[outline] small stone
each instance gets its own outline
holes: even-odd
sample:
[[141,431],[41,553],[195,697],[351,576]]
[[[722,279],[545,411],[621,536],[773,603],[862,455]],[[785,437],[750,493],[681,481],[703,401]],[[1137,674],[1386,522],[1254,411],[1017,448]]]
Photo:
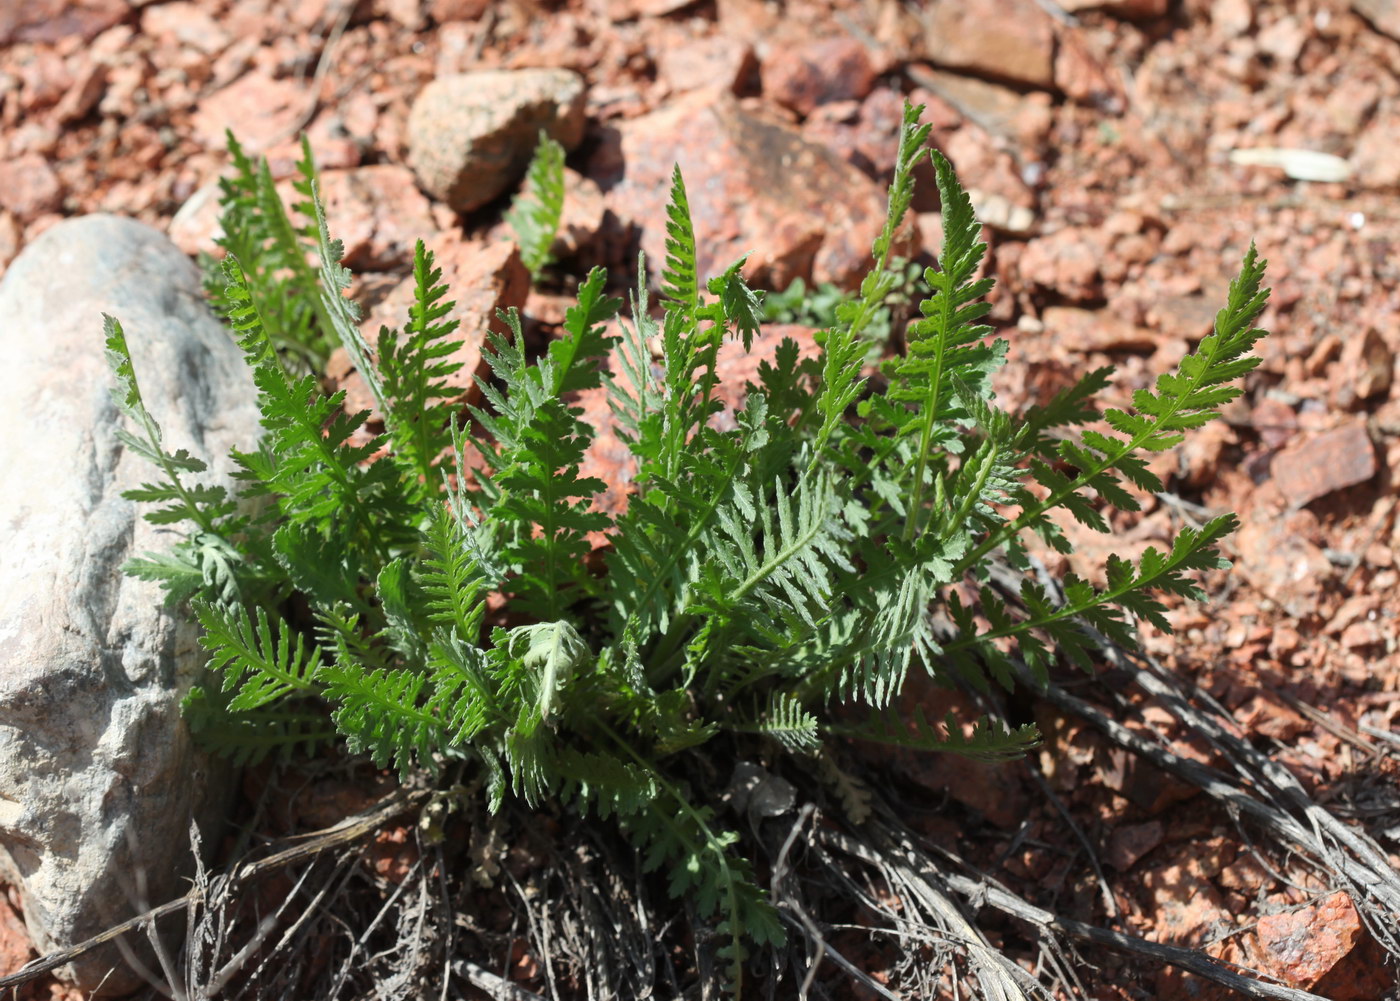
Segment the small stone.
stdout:
[[792,127],[749,112],[732,100],[717,101],[701,91],[652,114],[620,123],[610,142],[599,147],[587,172],[604,187],[609,208],[619,220],[642,230],[641,243],[654,272],[665,258],[665,216],[673,167],[678,163],[684,177],[698,241],[699,272],[704,278],[718,273],[742,255],[750,254],[747,273],[760,287],[785,288],[796,277],[853,287],[868,269],[870,246],[884,220],[885,192],[859,170],[827,148],[807,141]]
[[1162,866],[1148,870],[1143,876],[1142,884],[1150,892],[1156,939],[1177,945],[1195,945],[1202,941],[1216,923],[1229,917],[1220,893],[1212,884],[1205,868],[1193,861]]
[[[1370,22],[1377,30],[1394,38],[1400,39],[1400,0],[1351,0],[1351,7]],[[4,32],[0,32],[2,38]]]
[[[1355,179],[1365,188],[1386,190],[1400,187],[1400,159],[1393,155],[1395,149],[1400,147],[1400,123],[1395,120],[1393,104],[1383,102],[1378,112],[1361,128],[1351,159]],[[1400,38],[1400,28],[1394,33]],[[1400,22],[1400,12],[1396,16]]]
[[799,45],[775,47],[761,67],[764,96],[805,116],[820,105],[842,100],[860,100],[870,93],[876,79],[876,70],[864,45],[849,36],[814,41]]
[[1316,517],[1308,510],[1293,511],[1282,517],[1269,517],[1256,510],[1251,518],[1246,519],[1235,538],[1239,554],[1236,565],[1242,576],[1265,596],[1295,609],[1303,602],[1311,602],[1330,577],[1332,568],[1319,544],[1321,536]]
[[201,6],[189,0],[177,0],[146,7],[143,11],[141,19],[142,34],[158,41],[161,45],[188,46],[210,57],[216,56],[230,45],[231,37]]
[[1101,291],[1099,263],[1103,259],[1105,235],[1075,228],[1068,228],[1028,241],[1019,263],[1021,280],[1056,291],[1070,301],[1083,301],[1097,298]]
[[1256,933],[1270,968],[1266,970],[1289,986],[1305,990],[1312,987],[1348,955],[1366,936],[1357,911],[1346,893],[1339,891],[1316,904],[1302,909],[1265,915],[1258,920]]
[[430,0],[429,13],[434,22],[440,25],[455,21],[478,21],[491,5],[491,0]]
[[960,0],[933,0],[926,10],[924,32],[925,50],[929,60],[946,68],[1043,89],[1053,87],[1054,30],[1049,15],[1033,0],[993,0],[972,6]]
[[1378,623],[1369,619],[1355,622],[1345,628],[1340,637],[1340,643],[1345,649],[1353,650],[1381,646],[1385,644],[1385,637]]
[[[9,523],[0,562],[0,803],[0,874],[22,890],[26,923],[37,947],[45,952],[82,941],[132,915],[131,878],[142,872],[151,905],[184,892],[191,820],[210,825],[223,813],[228,766],[197,748],[181,715],[180,701],[203,669],[193,622],[165,607],[159,586],[121,573],[126,559],[168,549],[171,533],[144,520],[139,506],[119,495],[159,474],[115,436],[126,423],[114,403],[101,330],[102,312],[122,320],[144,395],[170,450],[184,448],[211,463],[201,483],[231,483],[230,447],[253,449],[260,433],[255,389],[237,346],[206,306],[199,269],[159,232],[133,220],[94,214],[61,222],[28,245],[0,282],[0,333],[7,365],[0,372],[0,393],[14,406],[12,433],[0,445],[0,492]],[[110,945],[73,962],[65,975],[90,992],[108,975],[104,990],[118,995],[144,985]],[[205,845],[217,844],[217,831],[206,825]]]
[[1109,310],[1095,310],[1062,306],[1049,306],[1043,310],[1041,319],[1055,342],[1065,350],[1075,352],[1150,351],[1155,347],[1157,338],[1153,332],[1138,327],[1122,319]]
[[1373,327],[1368,327],[1360,337],[1353,336],[1343,345],[1340,357],[1331,369],[1333,397],[1339,407],[1346,409],[1351,408],[1355,403],[1386,395],[1391,387],[1395,359],[1389,346]]
[[321,170],[321,189],[331,234],[344,243],[343,264],[357,271],[389,271],[411,266],[416,240],[429,238],[435,230],[430,204],[416,186],[413,173],[405,167],[389,164],[380,164],[345,170]]
[[667,46],[655,53],[658,80],[674,94],[693,90],[712,89],[738,95],[749,90],[751,81],[758,79],[759,64],[751,45],[720,34],[691,40],[684,45]]
[[106,89],[108,70],[107,64],[96,61],[86,61],[76,76],[73,83],[55,108],[54,117],[57,122],[67,124],[83,119],[98,105]]
[[1071,12],[1095,9],[1100,9],[1115,16],[1130,20],[1142,20],[1162,17],[1168,12],[1170,0],[1062,0],[1060,6],[1065,10]]
[[1296,506],[1301,506],[1334,492],[1370,480],[1377,472],[1377,459],[1364,419],[1354,419],[1277,454],[1271,464],[1272,477],[1287,501]]
[[551,252],[557,258],[596,256],[596,246],[605,221],[606,203],[603,193],[595,182],[575,170],[565,167],[565,199],[556,238]]
[[0,6],[0,47],[14,42],[53,43],[74,36],[89,41],[124,18],[132,7],[129,0],[8,0]]
[[1116,828],[1111,836],[1105,859],[1108,863],[1121,872],[1131,869],[1140,859],[1162,843],[1164,836],[1164,827],[1160,821],[1153,820],[1146,823],[1127,825]]
[[209,149],[222,151],[226,146],[226,132],[230,129],[248,154],[261,153],[276,143],[291,138],[309,107],[311,98],[309,87],[290,79],[276,79],[260,68],[246,73],[227,86],[202,99],[191,120],[193,135]]
[[509,190],[522,175],[536,147],[541,129],[569,150],[577,146],[583,137],[586,91],[582,76],[562,69],[523,69],[479,72],[439,78],[427,85],[413,103],[407,126],[409,161],[425,191],[460,212],[467,212],[486,204]]
[[0,162],[0,206],[24,221],[31,220],[47,212],[55,211],[61,207],[63,191],[58,178],[44,157],[35,153],[27,153],[6,162]]

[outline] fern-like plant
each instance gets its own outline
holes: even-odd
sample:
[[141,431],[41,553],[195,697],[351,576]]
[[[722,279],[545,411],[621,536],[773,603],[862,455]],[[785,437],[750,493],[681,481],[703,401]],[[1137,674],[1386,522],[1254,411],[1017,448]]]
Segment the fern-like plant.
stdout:
[[[918,108],[906,108],[886,221],[859,292],[838,303],[815,362],[800,363],[795,343],[782,345],[731,421],[718,422],[716,354],[726,337],[748,344],[760,325],[761,297],[744,282],[741,260],[706,282],[696,271],[696,236],[679,170],[672,183],[660,310],[653,313],[644,265],[619,337],[606,333],[621,309],[600,268],[587,273],[561,333],[538,358],[526,357],[515,314],[504,315],[513,336],[492,337],[483,406],[462,415],[445,380],[454,332],[439,271],[420,243],[415,259],[416,298],[402,331],[385,332],[374,360],[358,333],[338,244],[330,239],[308,158],[301,178],[314,227],[292,230],[262,171],[235,152],[236,180],[230,183],[221,304],[254,372],[266,434],[235,455],[247,504],[187,482],[198,461],[166,452],[139,395],[120,324],[108,319],[108,341],[124,409],[138,430],[124,440],[158,465],[159,479],[131,496],[165,505],[147,517],[192,525],[187,541],[129,567],[191,603],[221,685],[188,703],[201,734],[244,760],[305,748],[337,731],[352,749],[405,772],[463,758],[481,768],[492,810],[509,794],[614,821],[718,936],[736,986],[751,948],[782,941],[784,929],[696,764],[760,753],[804,759],[847,794],[832,742],[853,738],[995,760],[1024,752],[1038,734],[984,719],[970,732],[897,715],[894,700],[911,668],[981,687],[1012,684],[1018,657],[1042,676],[1059,656],[1087,664],[1098,636],[1130,644],[1135,619],[1167,627],[1158,593],[1202,597],[1191,574],[1223,565],[1215,545],[1235,524],[1229,515],[1181,533],[1167,552],[1109,561],[1106,588],[1069,576],[1060,601],[1029,580],[1012,602],[985,585],[995,560],[1024,566],[1028,534],[1066,549],[1055,511],[1107,532],[1104,508],[1135,509],[1133,491],[1160,489],[1143,458],[1215,417],[1253,366],[1264,267],[1251,248],[1211,334],[1129,409],[1098,413],[1089,402],[1110,376],[1099,369],[1045,405],[1017,415],[998,408],[990,384],[1008,346],[990,337],[980,226],[949,162],[928,148]],[[886,360],[882,380],[865,378],[872,331],[905,276],[891,249],[913,195],[913,167],[931,155],[943,208],[944,242],[903,354]],[[345,344],[385,416],[385,434],[369,444],[350,444],[365,419],[284,363],[280,349],[312,328]],[[586,390],[607,392],[636,471],[625,513],[605,514],[591,503],[605,485],[580,473],[594,431],[573,400]],[[543,266],[557,221],[558,154],[545,142],[530,173],[533,193],[514,212],[533,270]],[[601,575],[587,563],[598,532],[611,539]],[[953,585],[982,582],[976,606],[962,604]],[[865,704],[869,719],[833,712],[836,703]],[[319,270],[299,252],[311,243]]]

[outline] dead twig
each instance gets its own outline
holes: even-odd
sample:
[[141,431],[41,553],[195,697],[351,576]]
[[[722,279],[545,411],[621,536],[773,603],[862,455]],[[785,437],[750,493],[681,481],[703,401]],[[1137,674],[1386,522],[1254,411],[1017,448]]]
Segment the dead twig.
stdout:
[[[334,827],[310,836],[306,840],[259,860],[242,865],[226,878],[230,887],[247,883],[263,875],[299,861],[317,856],[329,849],[349,844],[372,833],[389,820],[421,804],[428,796],[427,791],[406,792],[400,789],[384,799],[367,813],[345,820]],[[204,891],[198,887],[184,896],[150,909],[83,942],[50,953],[31,962],[12,974],[0,977],[0,990],[15,988],[35,979],[131,932],[143,931],[166,916],[180,912],[203,899]]]

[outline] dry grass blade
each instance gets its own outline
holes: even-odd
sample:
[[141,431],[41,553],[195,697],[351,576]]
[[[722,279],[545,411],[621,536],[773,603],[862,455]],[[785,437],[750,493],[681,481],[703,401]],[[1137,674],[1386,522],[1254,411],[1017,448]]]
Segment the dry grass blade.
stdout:
[[[297,861],[311,859],[332,848],[347,845],[372,833],[389,820],[421,804],[429,796],[426,791],[407,792],[399,790],[386,797],[367,812],[347,819],[334,827],[308,836],[300,842],[262,859],[238,866],[223,885],[225,893],[266,873],[283,868]],[[76,945],[55,951],[26,965],[16,972],[0,977],[0,990],[17,988],[129,933],[145,931],[165,916],[178,913],[201,901],[208,884],[198,884],[186,895],[153,908]]]
[[1224,709],[1206,712],[1192,703],[1212,704],[1206,694],[1173,677],[1149,658],[1136,659],[1121,651],[1109,651],[1116,666],[1132,672],[1134,682],[1168,708],[1190,730],[1210,743],[1233,768],[1234,775],[1186,759],[1128,729],[1098,708],[1051,683],[1043,692],[1056,705],[1084,717],[1111,739],[1260,824],[1283,845],[1299,851],[1317,868],[1346,890],[1378,941],[1395,957],[1400,955],[1400,876],[1377,844],[1364,832],[1349,826],[1314,801],[1290,772],[1229,729]]

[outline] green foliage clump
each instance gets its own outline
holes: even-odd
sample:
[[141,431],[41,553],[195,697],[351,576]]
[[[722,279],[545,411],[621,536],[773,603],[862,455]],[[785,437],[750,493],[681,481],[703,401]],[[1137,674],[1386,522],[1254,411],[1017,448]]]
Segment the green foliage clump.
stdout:
[[[193,694],[187,708],[204,737],[245,761],[306,748],[338,732],[352,749],[403,772],[464,759],[482,769],[492,810],[508,795],[611,819],[721,937],[736,978],[751,947],[780,942],[785,932],[702,777],[718,762],[765,752],[811,761],[811,772],[843,779],[832,763],[832,742],[854,738],[993,759],[1024,753],[1038,734],[983,719],[969,732],[898,715],[895,700],[911,668],[980,688],[1013,684],[1018,659],[1041,677],[1059,655],[1086,664],[1099,636],[1131,644],[1134,619],[1166,627],[1159,592],[1201,598],[1191,573],[1226,566],[1215,546],[1236,524],[1230,515],[1181,532],[1168,551],[1109,561],[1104,589],[1070,575],[1060,596],[1031,581],[1010,598],[990,586],[994,560],[1026,567],[1028,533],[1068,552],[1055,511],[1107,532],[1104,508],[1136,509],[1133,488],[1161,489],[1143,455],[1172,447],[1241,392],[1236,383],[1254,367],[1264,265],[1251,249],[1208,338],[1125,410],[1096,411],[1090,401],[1111,373],[1097,369],[1046,404],[1019,415],[998,408],[990,383],[1008,350],[984,322],[992,279],[977,277],[985,251],[967,194],[907,108],[886,220],[860,291],[836,304],[813,362],[786,340],[730,421],[718,421],[716,354],[726,337],[749,344],[762,319],[762,299],[742,278],[743,260],[702,282],[683,179],[673,178],[659,314],[652,312],[644,266],[620,337],[606,333],[622,309],[598,267],[584,277],[561,333],[538,358],[525,355],[516,315],[503,314],[514,336],[492,336],[482,402],[463,427],[446,379],[454,332],[439,269],[420,243],[413,263],[418,295],[403,330],[385,332],[373,363],[359,333],[308,161],[302,176],[313,227],[289,234],[265,176],[235,156],[221,303],[256,378],[265,436],[239,453],[239,497],[188,482],[199,461],[165,450],[137,390],[120,324],[108,318],[108,342],[126,411],[141,432],[124,440],[158,465],[161,478],[131,495],[167,505],[147,517],[193,525],[185,542],[130,567],[192,605],[221,686]],[[914,165],[931,155],[942,203],[945,237],[903,352],[867,379],[872,332],[904,278],[890,247],[912,198]],[[315,331],[333,333],[365,376],[386,423],[381,437],[362,441],[365,418],[281,362],[285,337],[315,343]],[[574,401],[583,390],[606,393],[636,470],[624,513],[603,513],[591,503],[605,485],[580,473],[594,433]],[[534,267],[542,267],[559,211],[548,190],[558,159],[546,143],[531,170],[536,197],[515,210]],[[287,255],[311,240],[319,268]],[[974,606],[958,598],[964,582],[981,589]],[[595,532],[610,539],[598,571]]]

